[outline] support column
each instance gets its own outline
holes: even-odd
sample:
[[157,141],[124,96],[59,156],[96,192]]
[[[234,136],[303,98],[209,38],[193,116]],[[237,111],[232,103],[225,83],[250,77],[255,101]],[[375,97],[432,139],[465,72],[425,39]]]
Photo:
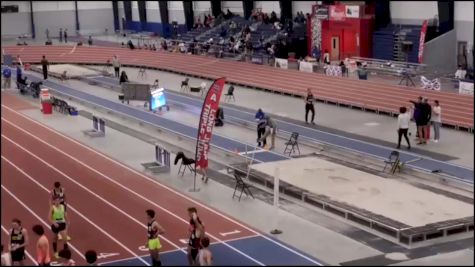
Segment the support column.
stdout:
[[280,20],[281,22],[285,22],[286,19],[288,19],[292,20],[292,1],[281,0],[279,1],[281,10],[280,15]]
[[210,1],[211,3],[212,13],[214,17],[220,16],[218,15],[221,13],[222,9],[221,1]]
[[34,40],[36,36],[35,31],[34,17],[33,8],[33,1],[30,1],[30,12],[31,28],[32,37]]
[[129,25],[132,20],[132,5],[131,1],[123,1],[124,7],[124,12],[126,24],[126,29],[130,28],[129,27]]
[[79,33],[80,27],[79,19],[78,10],[78,1],[75,1],[75,16],[76,28],[76,32]]
[[115,32],[120,31],[119,13],[118,6],[118,1],[112,1],[113,8],[114,24],[114,30],[117,31]]
[[171,33],[169,21],[169,15],[167,1],[158,1],[159,5],[160,17],[161,15],[162,33],[163,37],[167,38],[171,36]]
[[242,1],[243,5],[243,8],[244,18],[248,20],[252,13],[252,11],[254,8],[254,1]]
[[148,29],[147,24],[146,7],[146,1],[137,1],[138,4],[139,18],[141,24],[141,28],[142,30],[146,30]]
[[194,20],[194,15],[192,1],[183,1],[184,13],[186,26],[188,31],[192,29],[193,28]]

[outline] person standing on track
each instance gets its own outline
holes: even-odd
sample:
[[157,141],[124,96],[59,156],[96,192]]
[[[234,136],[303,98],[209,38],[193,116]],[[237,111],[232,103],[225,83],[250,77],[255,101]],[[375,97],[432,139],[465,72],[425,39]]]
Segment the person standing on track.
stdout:
[[212,264],[212,254],[210,250],[209,251],[210,239],[206,236],[201,239],[201,243],[202,249],[199,251],[198,256],[198,262],[200,266],[211,266]]
[[146,210],[147,216],[147,230],[148,238],[146,246],[149,250],[152,262],[152,266],[162,266],[159,254],[161,248],[161,244],[159,239],[159,235],[165,233],[163,227],[159,225],[155,218],[155,211],[150,209]]
[[48,76],[48,73],[49,63],[44,54],[42,57],[41,63],[44,80],[47,80]]
[[[48,216],[50,219],[51,225],[51,229],[54,234],[53,245],[53,249],[55,258],[58,259],[59,255],[57,251],[57,244],[59,239],[59,235],[67,236],[66,228],[67,218],[67,214],[65,210],[64,205],[60,204],[60,198],[56,196],[53,200],[53,204],[50,208]],[[64,241],[64,249],[68,249],[67,239]]]
[[117,56],[118,55],[114,55],[113,60],[112,58],[112,63],[115,73],[115,77],[118,78],[119,78],[120,68],[120,62]]
[[10,231],[10,240],[9,249],[11,256],[12,265],[16,265],[14,264],[17,263],[22,266],[24,265],[25,255],[25,249],[29,242],[28,234],[26,229],[22,228],[20,220],[16,218],[12,220],[12,228]]
[[36,247],[37,251],[37,262],[39,266],[50,266],[51,261],[49,241],[44,232],[44,228],[40,225],[33,225],[32,230],[35,234],[39,236]]
[[3,243],[1,246],[2,253],[1,251],[1,266],[10,266],[12,265],[11,256],[10,252],[6,252],[5,253]]
[[314,122],[315,113],[314,104],[315,99],[310,88],[308,88],[307,91],[307,95],[305,99],[306,104],[305,107],[305,123],[308,124],[308,113],[311,111],[312,114],[311,121],[312,124],[316,124]]
[[190,219],[189,224],[189,240],[188,244],[187,253],[188,259],[190,266],[197,266],[198,262],[197,261],[197,256],[201,247],[201,237],[203,237],[205,233],[203,224],[197,214],[197,208],[193,207],[188,208],[188,212]]
[[61,266],[74,266],[76,265],[74,260],[71,259],[72,255],[71,251],[68,249],[64,249],[59,252],[59,257],[60,257],[62,262]]
[[[67,206],[65,200],[66,200],[65,191],[64,187],[61,186],[60,182],[55,182],[54,185],[54,187],[51,192],[51,200],[50,205],[52,205],[55,198],[59,198],[60,204],[64,206],[64,210],[66,211],[67,210]],[[69,241],[71,240],[70,236],[69,235],[66,237],[68,242]],[[59,240],[62,240],[63,236],[59,236]],[[69,225],[66,225],[66,229],[67,227]]]

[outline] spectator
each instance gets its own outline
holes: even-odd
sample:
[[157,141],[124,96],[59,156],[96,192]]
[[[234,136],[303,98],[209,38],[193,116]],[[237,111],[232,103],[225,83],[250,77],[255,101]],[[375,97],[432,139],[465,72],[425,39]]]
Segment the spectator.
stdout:
[[112,63],[115,73],[115,77],[118,78],[119,76],[120,71],[120,67],[121,65],[119,60],[117,56],[118,55],[114,55],[113,60],[112,58]]
[[62,266],[75,266],[75,261],[71,259],[71,251],[68,249],[64,249],[59,252],[59,257],[60,257],[62,262]]
[[442,123],[441,120],[441,108],[438,100],[435,100],[434,103],[435,106],[432,109],[432,116],[431,118],[434,130],[434,142],[437,144],[440,138],[440,128]]
[[217,111],[215,121],[215,125],[216,127],[220,127],[224,125],[224,115],[223,110],[220,106]]
[[424,101],[422,107],[422,113],[424,121],[423,128],[423,143],[426,144],[429,139],[430,126],[431,124],[432,108],[429,103],[428,100],[428,98],[424,98]]
[[320,58],[321,54],[320,48],[318,46],[314,46],[314,48],[312,50],[312,57],[315,58],[316,61],[319,62],[320,62]]
[[328,64],[326,65],[330,65],[331,61],[330,60],[330,55],[328,51],[329,50],[325,50],[323,57],[323,63]]
[[455,78],[458,79],[465,79],[465,78],[467,71],[463,69],[462,65],[458,65],[458,68],[455,74]]
[[62,42],[63,40],[63,32],[62,28],[60,28],[59,35],[59,41]]
[[64,32],[64,38],[66,44],[67,42],[68,34],[67,33],[67,29],[65,29]]
[[205,14],[204,17],[203,23],[204,27],[209,27],[209,21],[207,16]]
[[210,241],[208,237],[206,236],[204,236],[201,240],[201,248],[198,253],[198,260],[199,266],[211,266],[213,257],[212,258],[212,253],[209,249]]
[[50,40],[50,36],[49,35],[50,33],[48,27],[45,32],[46,36],[46,39],[49,40]]
[[266,142],[266,138],[264,137],[263,139],[264,134],[266,130],[266,121],[263,115],[262,118],[259,119],[257,125],[257,137],[258,147],[265,147],[267,143]]
[[41,62],[43,75],[45,81],[46,79],[47,81],[48,75],[49,63],[44,54],[42,57],[42,58]]
[[131,50],[135,49],[135,47],[132,41],[133,40],[129,40],[127,43],[127,47],[131,49]]
[[181,53],[186,53],[186,49],[187,50],[184,42],[180,42],[179,45],[179,49]]
[[255,118],[255,119],[257,122],[263,119],[265,114],[260,107],[256,113]]
[[271,145],[269,149],[270,150],[272,150],[275,146],[276,127],[276,124],[271,117],[267,114],[265,114],[264,117],[264,119],[266,123],[265,128],[265,132],[263,137],[261,138],[265,138],[269,135],[271,135]]
[[2,73],[3,79],[4,79],[2,88],[7,89],[11,88],[11,69],[9,67],[5,67]]
[[92,250],[89,250],[85,252],[85,256],[86,262],[87,262],[89,266],[97,266],[96,262],[97,260],[97,255],[96,251]]
[[91,34],[88,39],[88,45],[91,46],[92,46],[93,42]]
[[129,82],[127,75],[125,71],[123,71],[121,72],[120,81],[119,80],[120,84],[124,83],[125,82]]
[[234,15],[228,8],[225,16],[226,19],[231,19]]
[[305,123],[308,124],[308,114],[310,111],[312,112],[311,123],[314,124],[315,111],[314,106],[315,99],[310,88],[308,88],[307,91],[307,95],[305,99]]
[[340,64],[339,65],[341,69],[342,75],[343,76],[347,76],[348,78],[348,70],[344,62],[345,61],[340,61]]
[[227,31],[225,27],[223,27],[221,28],[220,37],[225,38],[227,34]]
[[278,19],[276,13],[273,11],[272,10],[269,22],[273,24],[278,21]]
[[168,51],[168,46],[166,41],[165,39],[162,43],[162,48],[164,51]]
[[410,102],[413,103],[414,106],[413,111],[413,120],[416,122],[417,132],[416,136],[419,137],[419,133],[423,130],[418,128],[422,127],[421,113],[422,109],[422,96],[419,96],[417,102],[411,100]]
[[398,142],[397,149],[400,149],[401,140],[403,135],[407,143],[409,149],[411,148],[410,143],[408,136],[408,131],[409,127],[410,117],[409,113],[405,111],[407,111],[406,107],[401,107],[400,109],[400,113],[398,116],[398,123],[397,121],[398,130],[397,128],[398,134]]
[[11,253],[9,251],[5,251],[4,248],[3,244],[1,244],[1,266],[12,266]]

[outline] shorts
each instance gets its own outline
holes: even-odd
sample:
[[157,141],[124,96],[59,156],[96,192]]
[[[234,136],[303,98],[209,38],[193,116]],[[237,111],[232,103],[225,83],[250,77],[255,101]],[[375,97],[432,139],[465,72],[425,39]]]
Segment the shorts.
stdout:
[[197,256],[199,252],[199,249],[195,248],[191,248],[191,256],[193,260],[196,260]]
[[161,248],[161,244],[159,239],[158,237],[154,239],[149,239],[148,242],[148,249],[151,250],[159,249]]
[[12,262],[16,262],[25,260],[26,259],[25,252],[24,248],[21,248],[11,252],[11,258]]
[[58,227],[55,227],[53,223],[51,226],[51,230],[53,231],[53,233],[57,234],[66,229],[66,223],[62,222],[61,223],[57,223],[58,225]]
[[47,263],[41,263],[37,265],[39,266],[51,266],[51,263],[49,262]]
[[426,120],[416,120],[416,126],[424,126],[428,125],[428,121]]

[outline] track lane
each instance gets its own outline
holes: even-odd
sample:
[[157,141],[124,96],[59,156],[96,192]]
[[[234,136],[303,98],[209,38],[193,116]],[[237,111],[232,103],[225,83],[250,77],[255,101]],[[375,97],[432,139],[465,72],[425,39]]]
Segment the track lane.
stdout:
[[[89,249],[94,249],[99,253],[119,253],[119,255],[108,257],[107,260],[120,259],[126,257],[134,256],[103,234],[74,211],[70,207],[68,214],[71,221],[70,235],[73,239],[69,242],[81,252],[81,259],[84,252]],[[48,202],[50,195],[30,180],[21,172],[5,160],[2,159],[2,178],[8,174],[11,177],[2,183],[7,188],[21,200],[48,224],[47,216],[49,207]],[[6,152],[7,160],[11,160],[11,162],[18,166],[30,176],[34,175],[36,180],[39,177],[51,176],[55,179],[54,175],[42,171],[41,167],[31,161],[27,165],[18,163],[18,159],[13,156],[11,152]],[[86,203],[85,208],[78,208],[78,211],[84,214],[91,220],[90,213],[100,211],[99,215],[107,216],[109,212],[100,209],[99,205],[93,204],[90,206]],[[70,206],[76,208],[74,204],[77,203],[77,199],[86,202],[88,198],[81,198],[70,196]],[[44,225],[46,231],[52,238],[51,228]],[[101,219],[101,216],[95,216],[94,220],[106,220],[106,217]],[[68,187],[68,192],[74,195],[74,190]],[[32,172],[26,165],[32,166],[35,172]],[[111,232],[109,228],[110,223],[107,223],[107,231]],[[7,145],[2,141],[2,149]],[[17,156],[15,157],[22,157],[21,153]],[[93,222],[99,226],[100,223]],[[119,228],[121,224],[116,224]],[[140,255],[145,253],[141,251]],[[38,219],[33,220],[38,222]],[[141,244],[144,244],[143,239]],[[61,245],[58,249],[60,251]]]

